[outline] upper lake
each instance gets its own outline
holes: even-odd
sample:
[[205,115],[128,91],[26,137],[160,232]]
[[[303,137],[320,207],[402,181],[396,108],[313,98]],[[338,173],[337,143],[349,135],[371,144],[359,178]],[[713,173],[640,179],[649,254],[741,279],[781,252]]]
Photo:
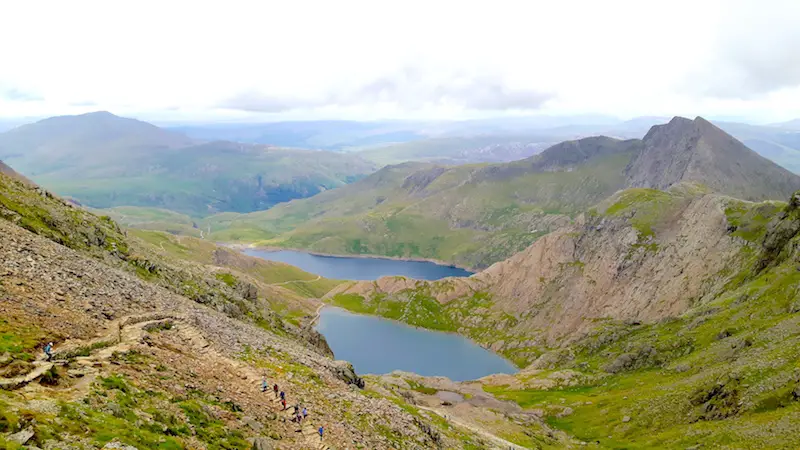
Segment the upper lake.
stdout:
[[317,330],[324,335],[337,359],[350,361],[358,373],[385,374],[397,370],[411,372],[425,376],[444,376],[456,381],[471,380],[498,373],[514,373],[518,370],[507,360],[460,335],[416,328],[394,321],[372,316],[354,314],[340,308],[326,307],[321,310]]
[[307,272],[322,276],[326,278],[346,280],[375,280],[384,276],[403,276],[416,279],[429,280],[435,280],[447,277],[469,277],[472,273],[464,269],[427,262],[396,260],[376,257],[372,258],[336,256],[321,256],[298,251],[285,250],[275,251],[268,251],[253,249],[245,249],[245,254],[273,261],[283,262],[297,267]]

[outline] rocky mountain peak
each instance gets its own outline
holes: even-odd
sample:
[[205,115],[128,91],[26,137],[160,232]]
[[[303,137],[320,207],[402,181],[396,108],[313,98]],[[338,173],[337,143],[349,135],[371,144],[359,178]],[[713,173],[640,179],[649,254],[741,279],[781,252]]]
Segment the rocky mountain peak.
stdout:
[[800,177],[762,157],[728,134],[702,117],[698,117],[693,120],[675,116],[669,123],[652,127],[643,139],[643,149],[631,162],[626,169],[628,187],[640,187],[664,190],[683,181],[702,183],[717,192],[750,200],[779,199],[785,198],[800,187]]

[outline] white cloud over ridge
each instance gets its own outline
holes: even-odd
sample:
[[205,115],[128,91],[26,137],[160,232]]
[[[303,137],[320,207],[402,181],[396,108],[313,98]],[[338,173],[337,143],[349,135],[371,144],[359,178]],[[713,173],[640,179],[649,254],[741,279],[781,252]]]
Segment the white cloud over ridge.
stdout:
[[669,3],[625,0],[505,1],[321,1],[156,1],[118,2],[79,1],[9,2],[0,17],[0,116],[51,115],[101,109],[148,118],[356,118],[453,118],[522,113],[567,114],[596,113],[630,117],[638,115],[737,115],[765,121],[800,117],[800,33],[800,3],[795,0],[674,0]]

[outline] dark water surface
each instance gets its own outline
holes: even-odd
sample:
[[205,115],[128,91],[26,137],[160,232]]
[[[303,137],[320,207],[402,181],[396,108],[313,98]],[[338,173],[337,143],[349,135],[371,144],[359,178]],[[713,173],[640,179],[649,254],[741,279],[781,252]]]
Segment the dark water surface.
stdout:
[[279,251],[269,251],[248,249],[243,252],[248,255],[262,258],[268,260],[282,262],[295,266],[308,272],[328,278],[347,280],[375,280],[383,276],[405,276],[410,278],[428,280],[435,280],[447,277],[465,277],[473,274],[463,269],[426,262],[396,260],[379,258],[367,258],[328,256],[320,256],[298,251],[283,250]]
[[459,335],[414,328],[398,322],[371,316],[354,314],[339,308],[325,307],[321,312],[317,328],[326,338],[337,358],[352,362],[357,372],[364,374],[386,374],[398,369],[426,376],[445,376],[455,381],[470,380],[497,373],[515,373],[516,369],[510,362]]

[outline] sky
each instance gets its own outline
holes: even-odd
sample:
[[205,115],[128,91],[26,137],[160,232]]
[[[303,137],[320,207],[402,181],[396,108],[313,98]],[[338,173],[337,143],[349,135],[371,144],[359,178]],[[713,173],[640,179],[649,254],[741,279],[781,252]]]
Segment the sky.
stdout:
[[4,3],[0,17],[0,118],[61,115],[101,110],[152,120],[205,121],[336,119],[388,119],[441,120],[539,114],[548,115],[602,114],[620,117],[681,115],[732,118],[764,123],[800,118],[800,0],[669,0],[450,1],[446,0],[294,1],[49,1]]

